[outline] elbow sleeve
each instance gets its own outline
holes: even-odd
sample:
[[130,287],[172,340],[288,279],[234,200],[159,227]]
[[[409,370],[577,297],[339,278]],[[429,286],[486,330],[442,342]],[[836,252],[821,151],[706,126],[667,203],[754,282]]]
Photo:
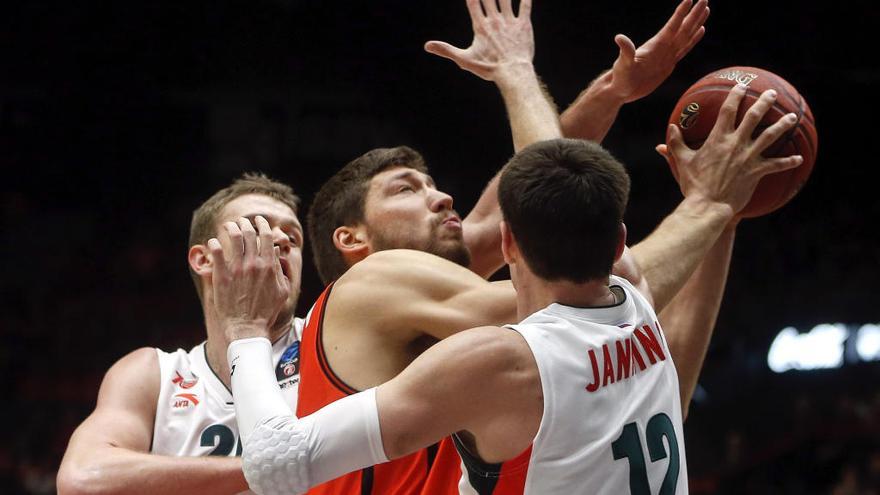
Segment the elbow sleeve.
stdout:
[[291,416],[280,417],[276,416],[258,422],[252,433],[244,442],[243,461],[244,474],[252,490],[261,495],[283,495],[304,493],[311,487],[355,470],[387,461],[382,443],[374,388],[334,402],[311,415],[299,420]]

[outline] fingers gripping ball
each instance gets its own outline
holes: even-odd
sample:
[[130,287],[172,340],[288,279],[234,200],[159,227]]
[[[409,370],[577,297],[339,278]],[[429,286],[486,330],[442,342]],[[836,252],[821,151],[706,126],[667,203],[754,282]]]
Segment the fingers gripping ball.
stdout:
[[797,154],[803,156],[803,163],[796,168],[765,176],[759,183],[749,203],[740,213],[741,217],[747,218],[765,215],[781,207],[794,197],[811,174],[816,157],[818,142],[814,119],[808,104],[792,85],[774,73],[758,68],[737,66],[719,70],[706,75],[689,88],[676,104],[669,121],[681,130],[685,143],[693,149],[699,148],[706,139],[714,125],[720,109],[731,88],[739,82],[749,87],[737,114],[736,125],[740,123],[745,113],[765,90],[774,89],[778,92],[776,101],[755,130],[754,137],[788,113],[795,113],[798,118],[797,125],[773,144],[762,154],[766,157],[783,157]]

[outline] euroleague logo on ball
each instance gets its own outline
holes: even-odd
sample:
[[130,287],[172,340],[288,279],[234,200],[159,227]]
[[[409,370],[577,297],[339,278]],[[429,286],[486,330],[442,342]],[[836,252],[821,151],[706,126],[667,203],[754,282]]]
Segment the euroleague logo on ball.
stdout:
[[697,102],[690,103],[683,109],[679,119],[679,124],[682,129],[687,129],[695,123],[697,118],[699,114],[700,106]]

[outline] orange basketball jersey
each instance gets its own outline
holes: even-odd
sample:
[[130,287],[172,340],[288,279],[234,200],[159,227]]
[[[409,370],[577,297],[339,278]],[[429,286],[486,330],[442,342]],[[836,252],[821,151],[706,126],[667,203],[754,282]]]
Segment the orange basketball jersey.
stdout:
[[[327,482],[309,490],[309,495],[379,495],[458,494],[458,481],[461,474],[460,461],[450,440],[446,439],[442,442],[407,456],[382,464],[366,468]],[[297,412],[297,417],[304,417],[335,401],[357,392],[334,374],[326,358],[322,343],[323,321],[324,311],[332,290],[332,284],[321,294],[311,310],[303,330],[300,360],[300,385]]]

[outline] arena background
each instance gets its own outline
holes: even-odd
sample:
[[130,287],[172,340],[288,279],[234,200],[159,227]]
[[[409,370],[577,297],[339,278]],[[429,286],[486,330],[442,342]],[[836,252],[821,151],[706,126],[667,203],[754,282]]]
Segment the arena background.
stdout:
[[[425,40],[439,39],[467,46],[472,35],[464,2],[373,1],[111,2],[99,6],[34,0],[5,6],[0,17],[0,160],[4,174],[0,369],[6,431],[0,444],[0,490],[4,493],[53,493],[55,472],[71,431],[91,411],[101,377],[111,363],[137,346],[190,347],[203,339],[200,310],[185,264],[190,212],[205,198],[246,170],[261,170],[292,185],[308,204],[318,186],[344,163],[370,148],[406,143],[424,152],[439,186],[455,196],[458,210],[467,213],[486,182],[512,153],[502,101],[493,85],[421,50]],[[663,139],[665,122],[678,96],[696,79],[714,69],[734,65],[763,66],[789,79],[811,103],[820,135],[818,163],[810,181],[793,202],[772,216],[744,222],[740,227],[726,298],[686,431],[691,493],[880,493],[880,365],[848,356],[840,369],[771,373],[765,357],[777,332],[790,325],[804,332],[822,323],[879,324],[876,172],[878,59],[874,45],[880,10],[873,2],[737,2],[714,0],[706,38],[651,97],[625,107],[604,144],[628,165],[634,185],[627,221],[632,242],[642,239],[678,201],[677,187],[652,147]],[[563,109],[617,55],[612,36],[623,31],[639,44],[655,33],[674,8],[675,1],[636,2],[535,0],[533,16],[537,47],[535,65]],[[306,263],[299,315],[304,313],[321,288],[312,264]]]

